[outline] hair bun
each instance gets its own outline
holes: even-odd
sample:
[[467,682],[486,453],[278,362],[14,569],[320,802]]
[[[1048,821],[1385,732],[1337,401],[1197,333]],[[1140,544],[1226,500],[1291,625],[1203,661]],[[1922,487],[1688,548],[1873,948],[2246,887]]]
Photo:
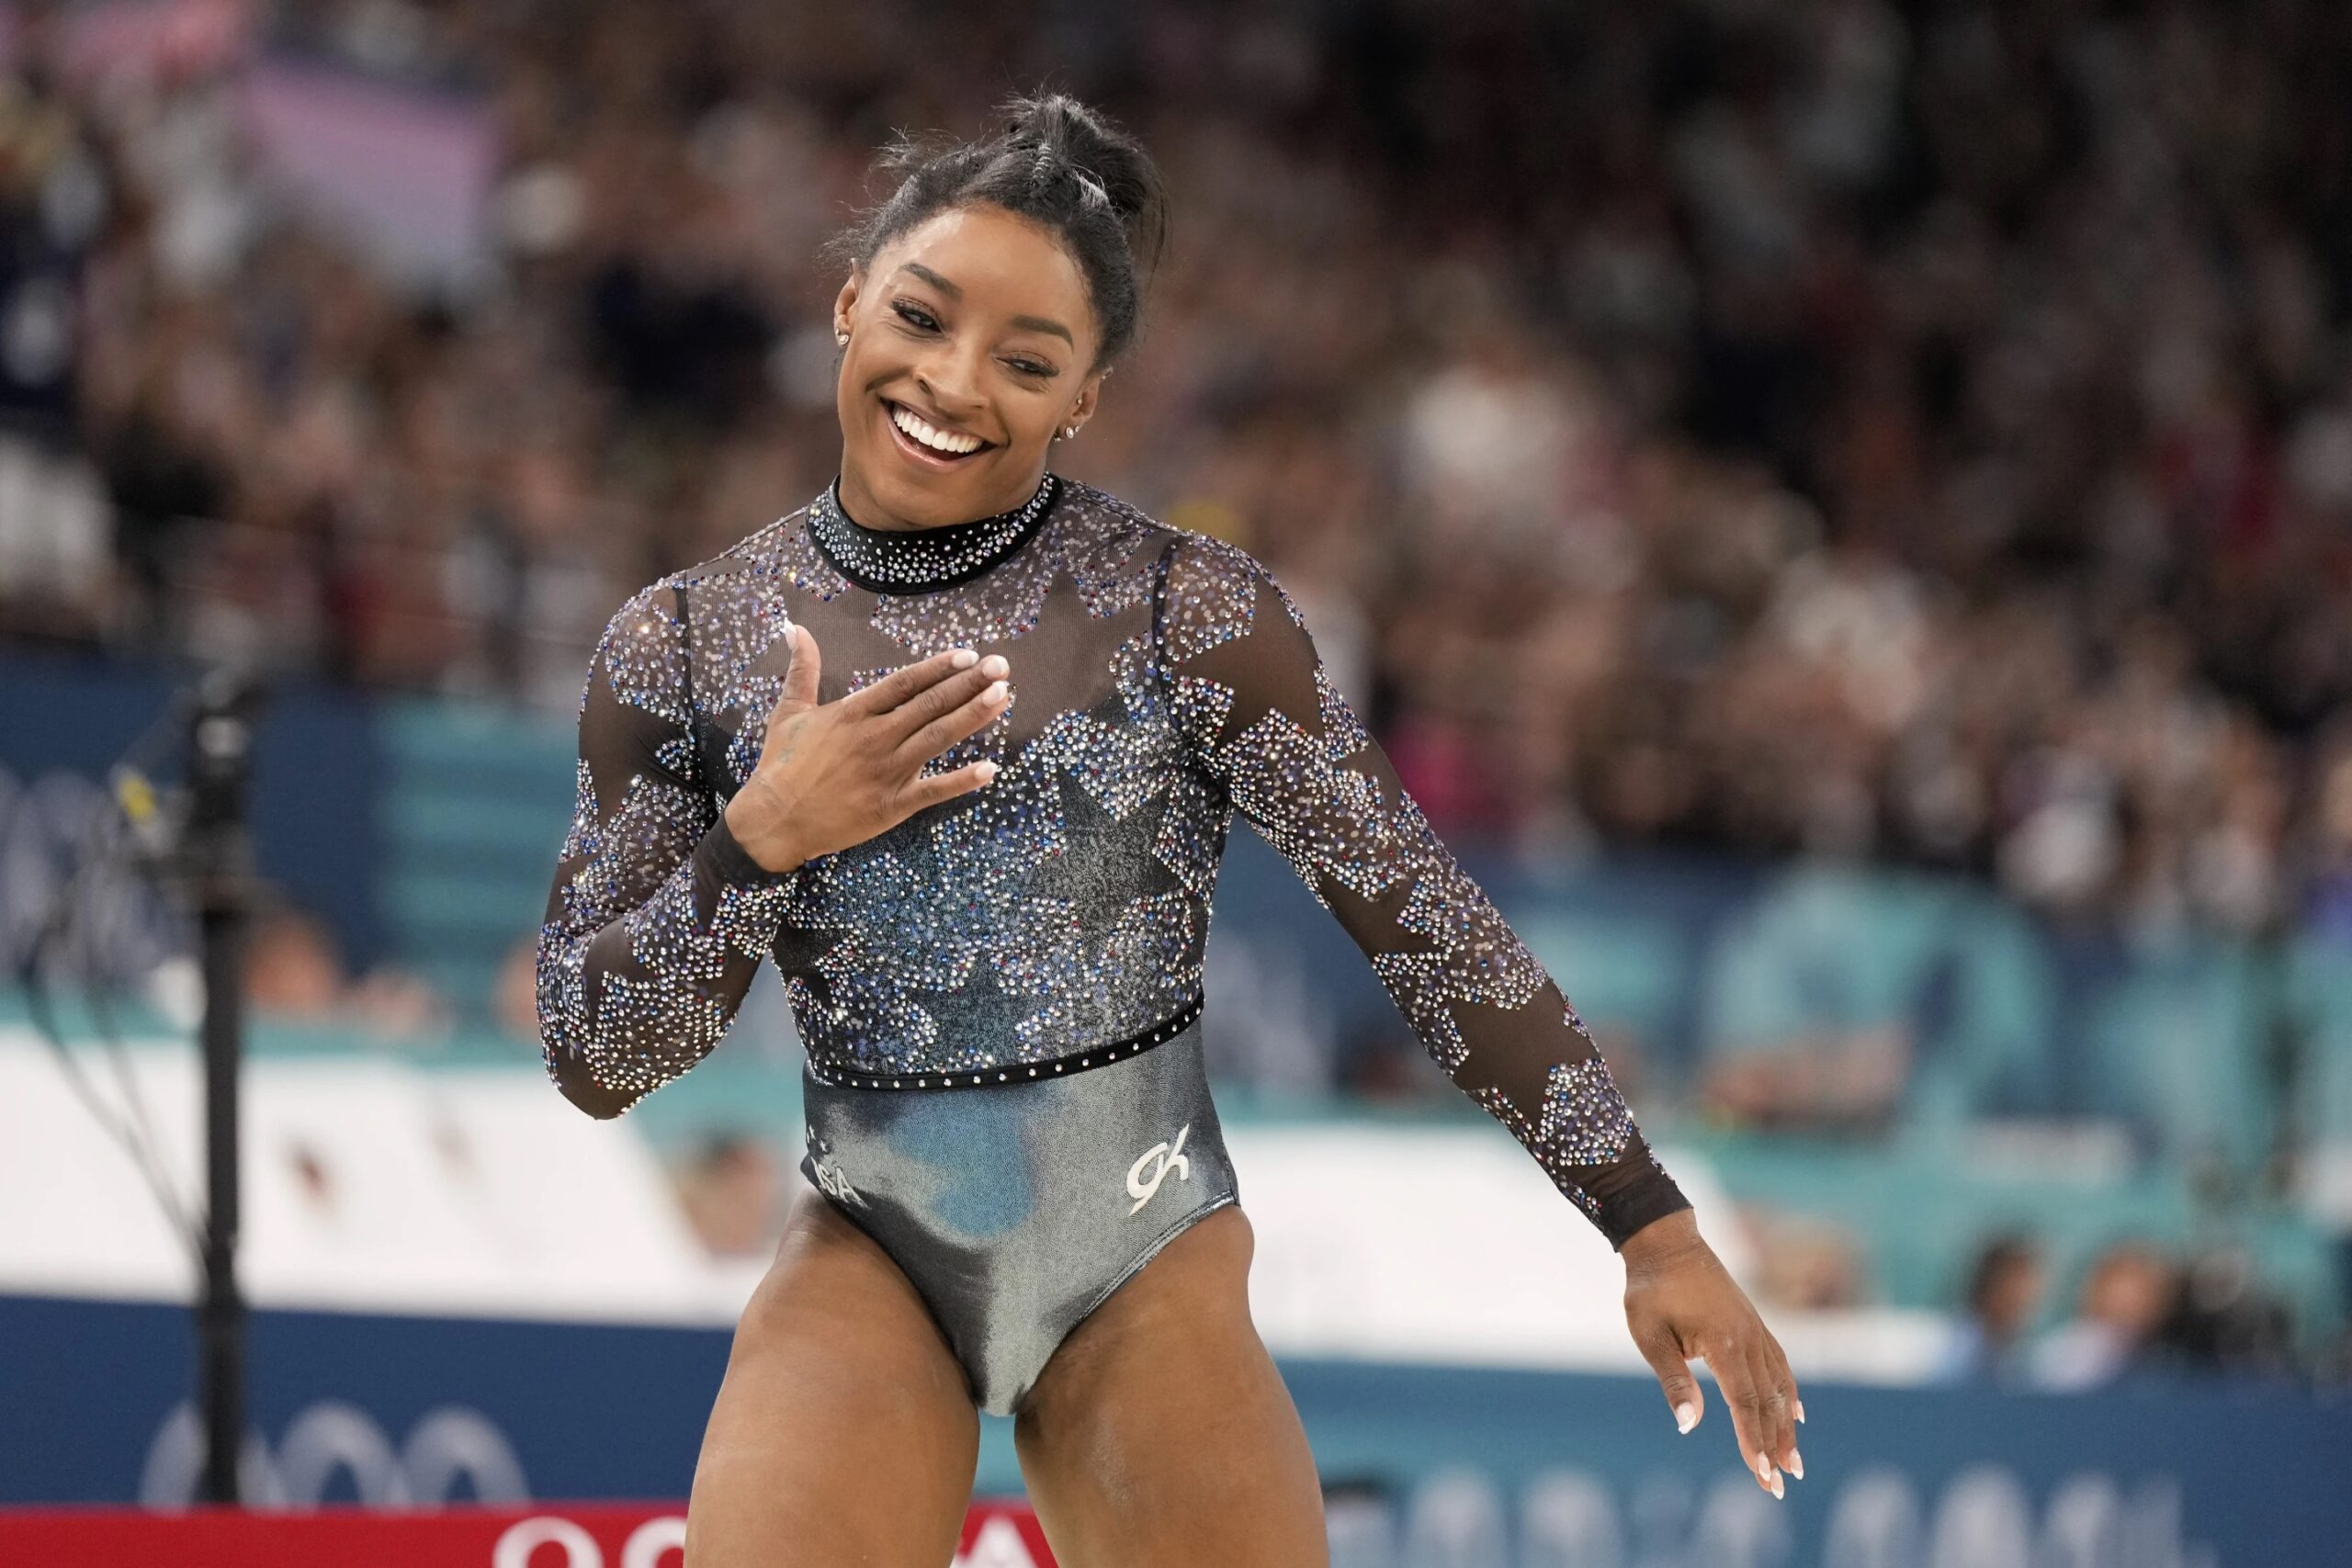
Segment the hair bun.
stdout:
[[1135,255],[1148,266],[1156,259],[1165,237],[1165,197],[1157,171],[1139,141],[1104,116],[1076,98],[1059,92],[1011,98],[1001,106],[1007,140],[1014,147],[1034,147],[1080,181],[1097,187],[1126,231]]

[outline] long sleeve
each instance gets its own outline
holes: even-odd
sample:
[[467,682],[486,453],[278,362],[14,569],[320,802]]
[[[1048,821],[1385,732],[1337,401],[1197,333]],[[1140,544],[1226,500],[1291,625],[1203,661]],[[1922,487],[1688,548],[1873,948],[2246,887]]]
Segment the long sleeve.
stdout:
[[576,804],[555,874],[536,952],[538,1018],[547,1068],[565,1096],[594,1117],[614,1117],[707,1055],[723,1035],[776,933],[786,874],[766,872],[737,843],[704,780],[693,732],[686,601],[681,590],[659,582],[624,604],[606,627],[591,665],[582,703]]
[[1284,857],[1363,953],[1416,1036],[1457,1085],[1510,1130],[1616,1248],[1651,1221],[1690,1205],[1644,1140],[1592,1040],[1559,987],[1436,836],[1381,750],[1329,681],[1295,605],[1262,565],[1239,549],[1206,536],[1184,536],[1170,549],[1160,610],[1160,649],[1179,727],[1201,766],[1228,791],[1235,806]]

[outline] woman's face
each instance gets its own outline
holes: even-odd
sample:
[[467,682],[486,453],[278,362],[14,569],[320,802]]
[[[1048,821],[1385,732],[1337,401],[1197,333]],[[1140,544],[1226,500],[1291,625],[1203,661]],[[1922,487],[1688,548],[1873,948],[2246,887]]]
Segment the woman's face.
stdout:
[[1029,499],[1041,479],[1052,439],[1065,425],[1082,425],[1093,410],[1102,373],[1088,374],[1099,339],[1080,266],[1052,232],[991,205],[972,205],[938,213],[882,247],[863,271],[854,271],[836,299],[835,332],[850,333],[837,383],[837,409],[843,437],[842,500],[854,520],[872,527],[919,527],[957,523],[1012,510]]

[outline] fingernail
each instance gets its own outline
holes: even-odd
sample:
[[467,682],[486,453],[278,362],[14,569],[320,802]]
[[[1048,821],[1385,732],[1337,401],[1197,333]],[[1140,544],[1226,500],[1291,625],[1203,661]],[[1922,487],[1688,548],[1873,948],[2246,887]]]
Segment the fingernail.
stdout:
[[974,649],[959,649],[954,652],[951,660],[953,667],[959,670],[968,668],[978,661],[979,657]]
[[1784,1500],[1785,1483],[1779,1472],[1775,1471],[1770,1478],[1770,1491],[1776,1500]]
[[991,654],[982,663],[982,673],[993,677],[1001,677],[1009,673],[1009,664],[1003,656]]
[[1690,1432],[1696,1424],[1698,1413],[1694,1404],[1687,1401],[1676,1404],[1674,1413],[1679,1432],[1684,1434]]
[[1788,1471],[1801,1481],[1805,1477],[1801,1453],[1793,1448],[1790,1451]]
[[1794,1403],[1793,1407],[1793,1416],[1795,1421],[1801,1424],[1804,1422],[1805,1418],[1804,1406],[1801,1400]]
[[1755,1462],[1755,1468],[1759,1481],[1769,1485],[1772,1478],[1773,1471],[1769,1457],[1759,1454]]
[[998,680],[986,688],[982,694],[984,700],[991,704],[1002,701],[1006,696],[1008,690],[1008,684],[1005,681]]
[[983,782],[992,782],[999,771],[998,764],[991,761],[981,761],[976,767]]

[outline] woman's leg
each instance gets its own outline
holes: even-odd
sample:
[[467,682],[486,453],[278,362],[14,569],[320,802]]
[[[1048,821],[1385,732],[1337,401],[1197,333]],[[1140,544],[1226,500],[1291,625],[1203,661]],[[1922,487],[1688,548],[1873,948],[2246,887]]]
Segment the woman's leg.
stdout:
[[797,1203],[776,1258],[739,1323],[693,1480],[685,1554],[688,1568],[944,1568],[953,1555],[968,1505],[978,1450],[978,1420],[960,1368],[910,1283],[880,1247],[811,1191]]
[[1057,1348],[1016,1418],[1016,1445],[1030,1494],[1057,1559],[1077,1568],[1318,1568],[1329,1562],[1319,1484],[1298,1415],[1248,1314],[1247,1277],[1254,1234],[1238,1206],[1213,1213],[1182,1234],[1082,1322]]

